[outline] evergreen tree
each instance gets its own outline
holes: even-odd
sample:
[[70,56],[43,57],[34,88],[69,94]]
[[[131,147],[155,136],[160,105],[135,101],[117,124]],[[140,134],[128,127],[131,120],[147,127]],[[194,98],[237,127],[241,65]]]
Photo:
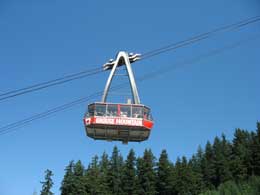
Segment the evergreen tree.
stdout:
[[115,195],[120,195],[123,193],[122,190],[122,185],[121,181],[122,177],[122,171],[121,173],[123,166],[123,159],[119,152],[118,148],[115,146],[113,149],[113,150],[109,165],[109,169],[108,173],[109,181],[110,182],[109,185],[111,193]]
[[220,170],[220,181],[223,182],[233,179],[232,173],[231,170],[231,162],[232,150],[232,146],[230,142],[226,140],[226,138],[224,134],[222,134],[221,146],[222,154],[223,161],[221,161],[222,166]]
[[101,190],[102,192],[101,186],[102,186],[101,182],[101,178],[98,162],[98,156],[94,156],[92,159],[92,161],[86,172],[85,177],[85,183],[87,191],[90,195],[100,195],[102,194]]
[[168,155],[165,149],[161,153],[158,164],[157,172],[156,187],[156,191],[157,191],[159,195],[170,195],[172,191],[171,180],[171,164],[168,158]]
[[69,164],[65,169],[65,174],[60,188],[61,192],[61,195],[73,195],[74,191],[73,193],[73,185],[74,175],[73,171],[74,167],[74,162],[72,161],[71,160]]
[[243,195],[239,187],[239,185],[238,185],[233,181],[228,181],[226,182],[221,184],[218,188],[219,195],[220,194],[227,195]]
[[145,195],[155,195],[156,193],[156,177],[154,169],[155,165],[155,158],[150,149],[148,151],[147,148],[144,152],[143,158],[138,158],[137,163],[137,167],[138,185],[139,187],[138,194]]
[[136,169],[137,168],[136,172],[137,176],[137,194],[139,195],[144,194],[144,189],[142,187],[142,183],[144,176],[145,172],[144,174],[144,162],[143,158],[139,157],[137,159]]
[[200,145],[197,150],[197,151],[196,155],[193,155],[190,162],[192,166],[193,171],[197,172],[198,173],[202,173],[202,162],[204,157],[204,153],[202,148],[201,147]]
[[256,175],[260,176],[260,122],[257,122],[257,128],[256,133],[253,137],[253,142],[251,147],[252,153],[252,164],[253,174]]
[[216,188],[219,184],[229,180],[232,178],[230,170],[230,164],[229,166],[230,160],[231,150],[227,141],[226,140],[224,135],[222,135],[222,140],[220,140],[217,136],[214,140],[213,148],[214,156],[214,161],[213,159],[215,173],[214,176],[214,184]]
[[74,173],[73,188],[74,186],[73,191],[73,195],[77,194],[78,195],[86,195],[87,193],[85,182],[84,174],[85,170],[84,172],[84,167],[80,160],[78,161],[77,161],[74,167]]
[[42,189],[40,195],[53,195],[53,193],[51,191],[52,185],[53,187],[53,182],[51,177],[53,176],[52,170],[51,172],[48,168],[45,172],[45,181],[40,183],[42,184]]
[[61,195],[76,195],[74,194],[81,195],[85,195],[87,194],[85,186],[84,175],[84,167],[81,162],[82,161],[76,161],[78,162],[74,164],[74,163],[72,160],[66,168],[66,172],[60,189],[61,191]]
[[110,192],[109,185],[109,179],[108,175],[109,163],[108,155],[104,152],[101,157],[101,159],[99,163],[100,175],[100,193],[103,195],[109,195],[113,193]]
[[182,164],[181,166],[181,160],[178,156],[175,163],[175,164],[172,169],[171,174],[171,179],[172,193],[175,195],[180,194],[180,190],[181,191],[183,190],[179,188],[182,188],[183,184],[180,182],[182,182],[180,178],[182,174],[181,171],[182,171],[181,168]]
[[192,170],[190,163],[188,163],[186,157],[183,156],[181,161],[180,158],[177,158],[177,160],[175,164],[174,173],[174,184],[173,182],[174,190],[175,194],[180,194],[184,195],[189,194],[196,194],[198,190],[196,185],[197,182],[195,176],[194,172]]
[[209,141],[208,141],[206,145],[204,158],[202,160],[202,167],[203,179],[205,184],[208,190],[209,189],[214,189],[214,184],[215,174],[214,163],[213,159],[214,155],[213,151],[212,146]]
[[203,180],[202,167],[202,163],[204,156],[204,154],[202,149],[199,145],[197,152],[195,156],[194,154],[189,162],[189,165],[191,168],[193,175],[193,186],[192,190],[193,194],[199,194],[201,192],[206,190],[205,184],[204,184]]
[[137,193],[136,190],[136,171],[135,166],[136,162],[135,154],[133,149],[131,149],[124,164],[122,180],[122,187],[124,194],[129,195],[134,195]]
[[253,195],[260,194],[260,177],[258,176],[259,177],[255,176],[253,176],[249,179],[248,184],[249,187],[250,185],[250,189],[248,193],[243,193],[246,194],[251,194]]
[[236,129],[235,132],[233,141],[232,158],[232,168],[231,170],[235,179],[238,180],[244,179],[247,178],[248,170],[249,167],[248,166],[250,159],[250,154],[248,142],[249,138],[249,133],[245,131],[240,129]]
[[223,183],[219,186],[217,190],[207,191],[200,194],[201,195],[256,195],[260,194],[260,177],[256,177],[252,176],[248,181],[245,180],[241,182],[236,183],[235,181],[228,181]]

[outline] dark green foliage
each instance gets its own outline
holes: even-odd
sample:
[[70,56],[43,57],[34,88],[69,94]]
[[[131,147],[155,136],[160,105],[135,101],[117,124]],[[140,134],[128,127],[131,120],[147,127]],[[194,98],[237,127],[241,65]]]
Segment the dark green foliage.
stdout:
[[74,194],[81,195],[85,195],[86,189],[85,191],[84,178],[84,167],[81,162],[82,161],[78,161],[75,165],[74,170],[74,186],[75,184]]
[[228,181],[220,185],[217,190],[208,191],[200,194],[201,195],[256,195],[260,194],[260,177],[252,177],[247,181],[245,183],[245,181],[238,183],[237,183],[233,181]]
[[206,187],[203,180],[202,166],[203,156],[204,154],[201,147],[199,146],[198,150],[195,156],[194,154],[189,162],[189,167],[191,168],[193,180],[192,181],[192,194],[197,194],[202,191],[205,191]]
[[213,161],[215,173],[214,175],[215,175],[213,182],[216,187],[220,184],[233,178],[230,170],[231,151],[231,147],[229,143],[226,140],[224,135],[222,135],[222,140],[220,140],[217,136],[214,141],[213,148],[214,156]]
[[60,190],[61,190],[61,195],[72,195],[73,191],[73,184],[74,176],[73,178],[74,174],[73,176],[74,163],[72,160],[66,168],[65,171],[65,175],[63,180],[62,183]]
[[151,150],[149,149],[148,151],[147,148],[144,152],[143,158],[138,158],[137,163],[137,171],[138,185],[139,189],[138,190],[138,194],[147,195],[155,195],[156,193],[156,177],[154,167],[155,169],[155,158]]
[[241,191],[238,185],[233,181],[228,181],[222,184],[218,187],[218,190],[220,194],[231,195],[237,195],[241,194],[242,195]]
[[260,176],[260,122],[257,122],[257,127],[256,134],[253,134],[253,139],[251,147],[252,153],[251,160],[252,158],[252,170],[254,175],[256,175]]
[[170,195],[172,191],[172,187],[171,176],[172,166],[168,158],[168,154],[167,154],[166,150],[163,150],[161,154],[159,159],[157,171],[156,186],[156,191],[157,191],[159,195]]
[[250,147],[249,149],[250,141],[250,134],[246,131],[240,129],[236,129],[234,136],[233,142],[232,161],[232,171],[233,175],[236,180],[246,179],[247,175],[251,172],[250,159]]
[[71,161],[65,170],[66,172],[60,189],[61,191],[61,195],[76,195],[74,194],[81,195],[85,195],[87,194],[86,191],[84,175],[84,167],[81,162],[82,161],[78,161],[75,165],[73,161]]
[[123,163],[123,159],[119,152],[118,148],[115,146],[112,153],[111,159],[109,164],[108,175],[110,192],[114,195],[120,195],[123,193],[122,188],[122,177]]
[[98,163],[98,156],[94,156],[92,159],[92,161],[87,170],[84,179],[85,177],[86,191],[91,195],[95,195],[102,194],[101,191],[101,181],[100,183],[101,176]]
[[122,187],[124,194],[129,195],[133,195],[137,194],[137,188],[136,190],[137,181],[136,174],[136,170],[135,165],[136,167],[136,161],[135,154],[133,149],[131,149],[128,155],[123,168],[122,185]]
[[109,166],[109,162],[108,155],[104,152],[101,157],[101,159],[99,163],[99,165],[100,175],[99,173],[100,181],[99,179],[100,184],[99,189],[100,187],[100,194],[106,195],[110,195],[111,193],[110,194],[109,181],[108,172]]
[[258,176],[254,176],[250,178],[248,183],[247,186],[250,186],[250,191],[248,191],[252,194],[260,194],[260,177]]
[[53,182],[51,177],[53,176],[52,171],[51,172],[48,168],[45,172],[45,181],[40,183],[42,184],[42,189],[40,195],[53,195],[53,193],[51,191],[52,185],[53,187]]
[[182,160],[179,158],[177,158],[175,165],[175,167],[173,173],[172,182],[173,180],[173,188],[177,195],[178,194],[190,194],[190,190],[188,185],[187,187],[188,182],[190,185],[190,180],[189,176],[190,176],[188,172],[187,161],[185,157],[183,157]]
[[178,158],[173,169],[172,174],[172,185],[173,183],[172,190],[172,194],[197,194],[203,189],[202,176],[199,174],[194,170],[193,171],[193,166],[194,166],[191,161],[188,164],[186,157],[182,157],[182,159]]
[[[95,156],[86,170],[80,160],[75,164],[72,160],[67,167],[61,187],[61,195],[144,195],[195,195],[199,194],[206,195],[251,195],[260,194],[260,124],[258,121],[256,133],[236,128],[232,142],[227,141],[224,135],[215,138],[213,143],[207,142],[205,149],[199,147],[196,154],[192,156],[188,161],[186,157],[178,158],[174,164],[169,159],[166,150],[162,151],[157,162],[151,150],[146,148],[142,157],[136,158],[134,150],[130,150],[125,162],[117,147],[114,147],[111,157],[104,153],[101,157]],[[52,181],[50,182],[44,182],[42,193],[45,195],[53,194],[51,192],[45,194],[52,185]],[[46,179],[46,181],[50,179],[51,173]]]
[[214,161],[214,156],[213,149],[210,143],[211,142],[207,142],[204,157],[202,159],[202,167],[203,179],[205,184],[208,190],[209,189],[214,189],[215,185],[215,180],[216,174],[215,176]]

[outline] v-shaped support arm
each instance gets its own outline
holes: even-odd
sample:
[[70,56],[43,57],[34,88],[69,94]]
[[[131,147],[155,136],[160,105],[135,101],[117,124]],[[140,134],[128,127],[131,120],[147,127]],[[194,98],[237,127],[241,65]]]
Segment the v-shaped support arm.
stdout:
[[129,80],[131,88],[134,104],[140,104],[140,101],[136,84],[134,77],[133,71],[132,70],[131,65],[128,54],[126,52],[122,51],[121,50],[118,54],[116,59],[114,63],[113,61],[113,65],[105,87],[102,99],[102,102],[106,102],[107,97],[109,89],[110,89],[111,83],[115,74],[115,73],[117,66],[122,66],[120,65],[125,64],[128,75]]

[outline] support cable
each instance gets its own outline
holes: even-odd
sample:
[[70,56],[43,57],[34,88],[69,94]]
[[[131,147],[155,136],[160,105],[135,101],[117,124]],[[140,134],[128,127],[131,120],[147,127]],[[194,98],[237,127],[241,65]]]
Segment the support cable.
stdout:
[[[143,60],[170,51],[175,50],[182,47],[190,45],[208,38],[215,35],[217,33],[223,32],[240,29],[241,28],[250,24],[252,24],[260,21],[260,16],[254,16],[256,17],[251,17],[242,21],[221,27],[208,32],[197,35],[185,40],[175,43],[156,49],[147,52],[142,55],[140,60]],[[30,86],[14,90],[9,91],[5,93],[0,94],[0,101],[1,101],[12,98],[29,93],[37,91],[61,84],[68,83],[68,82],[80,79],[103,72],[104,70],[101,68],[95,68],[91,69],[72,74],[62,77],[44,82],[39,83],[31,85]]]
[[[80,104],[85,103],[97,97],[98,97],[102,96],[103,92],[104,91],[99,91],[90,95],[62,105],[48,110],[44,112],[37,114],[27,118],[7,125],[0,128],[0,136],[14,131],[26,125],[27,125],[36,120],[42,119],[52,115],[56,113],[64,111],[73,107]],[[162,75],[163,74],[168,73],[174,69],[180,66],[188,65],[196,63],[206,58],[208,58],[219,54],[224,52],[224,51],[232,49],[237,47],[241,45],[246,42],[250,41],[255,40],[259,37],[259,33],[258,35],[245,39],[227,46],[223,47],[222,48],[213,50],[203,55],[201,55],[192,59],[176,64],[173,66],[168,66],[159,70],[148,73],[136,79],[137,81],[141,82],[145,80],[152,79]],[[114,86],[116,87],[111,87],[111,91],[115,91],[122,88],[126,87],[128,85],[128,81],[119,85]]]

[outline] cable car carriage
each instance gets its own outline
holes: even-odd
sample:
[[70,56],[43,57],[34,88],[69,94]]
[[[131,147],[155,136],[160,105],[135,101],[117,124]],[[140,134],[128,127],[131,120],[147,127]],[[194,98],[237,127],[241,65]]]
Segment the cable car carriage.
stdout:
[[[84,118],[84,122],[87,136],[88,136],[96,140],[121,141],[124,143],[133,142],[140,142],[148,139],[153,125],[153,120],[151,114],[150,108],[140,103],[140,101],[134,77],[130,62],[134,62],[141,58],[139,54],[128,54],[125,52],[119,52],[115,61],[111,60],[107,63],[103,65],[104,70],[112,69],[107,81],[104,92],[101,102],[92,103],[88,105],[88,110]],[[127,103],[110,103],[106,102],[107,97],[110,86],[115,73],[118,66],[122,66],[125,65],[131,88],[133,103],[129,99]]]

